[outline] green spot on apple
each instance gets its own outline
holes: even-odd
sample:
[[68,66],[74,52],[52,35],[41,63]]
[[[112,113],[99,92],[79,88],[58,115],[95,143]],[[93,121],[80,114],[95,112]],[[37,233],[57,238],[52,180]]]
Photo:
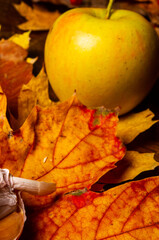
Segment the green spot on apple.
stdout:
[[88,107],[93,108],[103,106],[109,109],[113,109],[120,106],[120,115],[127,113],[131,110],[143,100],[152,88],[158,76],[159,66],[159,39],[152,25],[142,16],[135,12],[129,10],[113,9],[112,11],[113,0],[109,0],[107,9],[85,8],[77,8],[69,10],[60,16],[54,24],[47,37],[45,45],[45,63],[46,69],[51,86],[60,100],[65,101],[73,95],[75,88],[80,102]]

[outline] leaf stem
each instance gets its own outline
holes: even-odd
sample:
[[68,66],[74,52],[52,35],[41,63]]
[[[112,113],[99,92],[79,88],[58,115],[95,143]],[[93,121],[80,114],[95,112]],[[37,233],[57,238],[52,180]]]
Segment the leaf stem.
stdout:
[[106,19],[109,19],[110,17],[112,6],[115,0],[109,0],[108,5],[106,11]]

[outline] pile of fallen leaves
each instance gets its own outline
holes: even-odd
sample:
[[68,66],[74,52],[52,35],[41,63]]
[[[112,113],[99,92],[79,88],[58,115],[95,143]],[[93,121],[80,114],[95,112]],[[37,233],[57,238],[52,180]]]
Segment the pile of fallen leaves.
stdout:
[[[38,2],[34,0],[32,0],[33,4],[32,7],[29,6],[23,2],[20,3],[22,4],[14,4],[14,6],[21,15],[27,19],[27,21],[19,25],[19,28],[23,30],[45,30],[49,29],[52,25],[52,24],[60,14],[60,12],[56,10],[53,12],[48,12],[43,6],[35,4],[34,2]],[[152,0],[148,1],[142,0],[130,0],[132,1],[124,0],[119,0],[114,3],[114,8],[130,9],[137,12],[141,14],[145,17],[150,21],[151,21],[154,26],[155,27],[157,32],[159,32],[159,1],[157,0]],[[106,7],[108,3],[108,0],[83,0],[81,7]],[[40,2],[51,2],[55,4],[63,3],[70,7],[72,6],[69,0],[38,0],[39,3]]]
[[[153,119],[154,114],[148,109],[141,112],[128,114],[119,119],[116,112],[104,108],[88,109],[79,102],[75,95],[66,102],[53,102],[49,97],[48,79],[43,66],[37,77],[32,74],[35,59],[28,58],[28,53],[30,38],[30,31],[20,34],[16,34],[7,40],[1,39],[0,44],[0,168],[7,168],[15,176],[49,182],[55,182],[57,187],[56,192],[47,196],[35,196],[28,194],[22,194],[27,210],[27,221],[21,239],[46,240],[64,239],[73,240],[84,239],[88,240],[103,239],[113,240],[128,239],[148,239],[157,240],[159,233],[159,177],[151,177],[137,181],[132,180],[143,171],[155,169],[159,164],[154,158],[154,153],[140,153],[136,151],[127,151],[127,145],[133,141],[139,134],[145,131],[158,121]],[[34,17],[38,17],[37,9],[31,9],[22,2],[24,11],[31,16],[29,21],[22,25],[31,24],[33,31],[35,26]],[[116,186],[105,191],[107,184],[113,184]],[[59,15],[56,11],[51,22]],[[15,6],[22,13],[20,5]],[[50,19],[49,15],[46,14],[46,18]]]

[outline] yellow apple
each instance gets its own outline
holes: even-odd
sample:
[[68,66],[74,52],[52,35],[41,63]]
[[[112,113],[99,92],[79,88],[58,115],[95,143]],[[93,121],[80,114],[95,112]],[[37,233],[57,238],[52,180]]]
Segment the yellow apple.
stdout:
[[107,13],[108,9],[82,8],[75,8],[64,13],[56,20],[47,37],[45,47],[45,63],[48,76],[53,89],[60,100],[63,101],[67,99],[76,91],[78,99],[86,106],[91,107],[104,106],[108,108],[114,108],[118,106],[121,108],[120,114],[124,114],[132,109],[143,100],[154,84],[157,77],[159,66],[159,40],[155,31],[149,22],[142,16],[132,11],[124,10],[112,10],[108,18]]

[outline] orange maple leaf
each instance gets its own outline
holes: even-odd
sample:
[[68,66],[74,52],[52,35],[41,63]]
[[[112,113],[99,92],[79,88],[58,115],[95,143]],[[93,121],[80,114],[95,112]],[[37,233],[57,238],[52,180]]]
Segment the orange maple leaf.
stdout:
[[55,195],[68,192],[80,188],[89,187],[94,183],[105,173],[114,168],[115,163],[121,159],[125,153],[125,148],[121,142],[116,136],[116,128],[118,120],[116,113],[112,112],[108,112],[103,108],[91,110],[79,103],[75,96],[63,103],[56,103],[52,106],[48,108],[35,107],[32,112],[23,125],[18,131],[2,132],[0,142],[0,168],[8,168],[13,175],[28,178],[40,180],[48,182],[55,182],[57,186],[57,191],[53,195],[42,197],[25,196],[25,202],[31,205],[41,205],[50,202]]
[[140,240],[150,239],[148,240],[157,240],[159,235],[159,176],[150,178],[135,182],[130,182],[102,193],[87,192],[79,196],[69,195],[65,196],[50,206],[40,211],[39,210],[29,214],[30,223],[28,225],[30,235],[26,234],[27,239],[42,240],[60,240],[64,239],[71,240],[77,239],[96,240],[122,240],[124,239],[131,240],[135,239]]

